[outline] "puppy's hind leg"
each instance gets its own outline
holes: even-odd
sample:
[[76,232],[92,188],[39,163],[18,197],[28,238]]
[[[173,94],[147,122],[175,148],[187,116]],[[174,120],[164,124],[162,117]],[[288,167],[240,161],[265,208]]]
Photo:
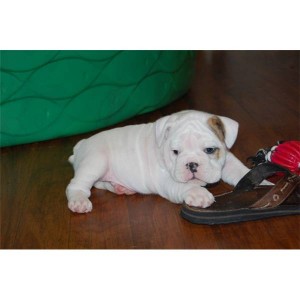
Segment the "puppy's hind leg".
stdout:
[[103,177],[106,171],[107,167],[106,159],[103,157],[98,157],[98,159],[85,158],[76,166],[74,178],[70,182],[66,189],[66,193],[68,201],[68,206],[71,211],[79,213],[86,213],[92,211],[92,204],[89,198],[91,194],[91,189],[95,182],[99,180],[99,178]]
[[112,182],[107,182],[97,181],[94,185],[95,188],[100,189],[107,190],[111,192],[115,193],[115,191],[114,186],[110,183]]

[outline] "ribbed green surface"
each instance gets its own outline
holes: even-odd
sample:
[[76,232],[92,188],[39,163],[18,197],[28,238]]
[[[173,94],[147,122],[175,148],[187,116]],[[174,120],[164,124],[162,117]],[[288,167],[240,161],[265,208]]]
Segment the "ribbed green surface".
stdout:
[[167,104],[179,97],[188,90],[193,73],[194,51],[1,51],[1,97],[0,101],[1,117],[1,146],[5,146],[39,141],[81,133],[105,127],[139,114],[154,110]]

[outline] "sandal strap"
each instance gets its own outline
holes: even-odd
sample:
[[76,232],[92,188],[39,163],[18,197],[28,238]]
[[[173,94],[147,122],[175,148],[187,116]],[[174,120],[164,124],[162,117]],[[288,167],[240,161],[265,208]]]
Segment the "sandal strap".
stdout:
[[282,172],[288,175],[292,174],[286,169],[278,165],[270,163],[264,163],[255,167],[248,172],[238,183],[234,189],[234,191],[249,191],[253,189],[253,188],[257,186],[264,180],[278,172]]
[[254,209],[273,208],[278,206],[283,203],[296,188],[300,183],[300,177],[296,175],[293,175],[289,174],[279,180],[274,187],[261,198],[256,202],[252,205],[251,204],[250,208]]

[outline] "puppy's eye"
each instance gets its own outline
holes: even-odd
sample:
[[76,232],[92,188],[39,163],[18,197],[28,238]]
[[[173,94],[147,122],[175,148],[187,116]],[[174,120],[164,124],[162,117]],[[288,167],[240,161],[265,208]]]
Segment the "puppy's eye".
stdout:
[[178,153],[178,150],[172,150],[175,155],[178,155],[179,151]]
[[205,148],[204,151],[206,154],[211,154],[216,153],[214,152],[218,149],[213,147],[207,147],[209,148]]

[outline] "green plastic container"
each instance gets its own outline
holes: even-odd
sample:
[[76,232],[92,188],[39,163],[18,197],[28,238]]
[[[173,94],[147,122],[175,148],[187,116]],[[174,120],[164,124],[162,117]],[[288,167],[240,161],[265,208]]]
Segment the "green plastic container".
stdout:
[[154,110],[167,104],[184,94],[189,88],[192,79],[195,53],[191,51],[1,51],[1,96],[0,100],[1,122],[0,146],[7,146],[45,140],[82,133],[110,126],[133,116]]

